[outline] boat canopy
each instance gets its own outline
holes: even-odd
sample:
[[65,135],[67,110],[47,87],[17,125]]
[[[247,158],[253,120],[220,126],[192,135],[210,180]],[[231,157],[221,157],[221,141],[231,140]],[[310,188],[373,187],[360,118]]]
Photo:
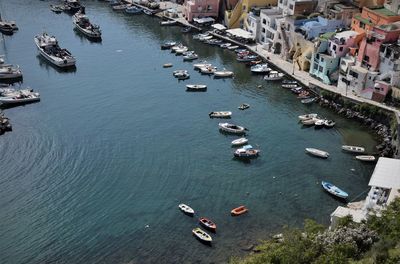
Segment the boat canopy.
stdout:
[[236,37],[238,37],[250,40],[254,40],[254,38],[251,33],[245,30],[239,28],[236,28],[232,29],[226,30],[226,32]]

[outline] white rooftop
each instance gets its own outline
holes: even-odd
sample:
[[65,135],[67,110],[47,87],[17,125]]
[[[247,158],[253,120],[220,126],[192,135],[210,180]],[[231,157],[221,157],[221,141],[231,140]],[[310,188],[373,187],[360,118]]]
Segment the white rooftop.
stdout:
[[390,158],[380,157],[376,165],[368,185],[371,186],[375,186],[384,188],[389,189],[400,189],[400,159],[394,159]]
[[254,38],[251,33],[242,29],[238,28],[236,28],[232,29],[226,30],[226,32],[231,34],[232,35],[243,38],[248,39],[254,39]]
[[347,31],[340,32],[335,34],[334,38],[338,39],[342,39],[342,38],[346,40],[349,38],[353,37],[357,35],[358,35],[358,33],[354,31],[349,30]]
[[355,209],[339,206],[338,206],[335,211],[331,214],[331,217],[335,217],[342,218],[347,216],[350,215],[352,216],[354,222],[360,223],[361,221],[365,219],[365,212],[359,209]]

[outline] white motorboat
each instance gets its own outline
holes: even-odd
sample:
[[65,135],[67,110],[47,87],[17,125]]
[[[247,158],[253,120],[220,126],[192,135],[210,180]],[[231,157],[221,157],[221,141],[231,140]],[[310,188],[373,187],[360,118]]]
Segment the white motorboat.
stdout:
[[225,70],[219,71],[215,71],[214,74],[215,77],[233,77],[234,73],[231,71],[230,71],[223,69]]
[[249,108],[251,106],[248,104],[244,103],[242,104],[237,108],[240,110],[244,110]]
[[320,120],[316,118],[311,118],[309,119],[301,120],[301,122],[303,125],[310,126],[314,125],[317,120]]
[[201,61],[201,62],[193,64],[194,69],[198,69],[206,67],[210,67],[213,65],[209,63],[206,62],[208,61]]
[[270,69],[272,68],[269,68],[267,63],[263,63],[265,64],[258,64],[254,65],[250,68],[251,72],[256,73],[266,73],[272,70]]
[[240,47],[236,45],[231,46],[233,45],[230,46],[226,48],[230,50],[234,50],[238,48]]
[[357,146],[342,145],[342,150],[354,153],[363,153],[365,152],[365,148]]
[[219,47],[223,48],[227,48],[231,46],[233,44],[229,43],[224,43],[219,45],[221,46]]
[[38,101],[40,101],[40,97],[39,93],[33,92],[27,91],[29,92],[21,91],[19,93],[13,96],[1,97],[0,98],[0,102],[2,105],[6,105],[10,106],[11,105],[15,105],[26,104]]
[[356,159],[361,161],[372,162],[376,160],[375,156],[369,155],[359,155],[355,156]]
[[210,112],[209,115],[210,118],[230,118],[232,114],[232,112],[230,111],[212,111],[214,112]]
[[306,114],[298,116],[298,117],[300,121],[302,120],[306,120],[312,118],[316,118],[317,116],[317,114],[315,113],[309,113],[311,114]]
[[324,122],[324,126],[328,128],[331,128],[335,126],[335,122],[332,120],[325,120]]
[[243,158],[247,159],[254,158],[258,157],[260,150],[251,148],[243,148],[245,147],[237,149],[234,153],[234,156],[238,158]]
[[192,231],[192,233],[196,238],[205,243],[211,243],[212,241],[212,237],[200,228],[194,228]]
[[101,39],[101,31],[99,26],[91,23],[86,15],[80,11],[73,16],[73,23],[78,30],[88,37],[94,39]]
[[183,61],[192,61],[198,59],[198,55],[197,54],[193,52],[194,53],[192,53],[185,55],[184,54]]
[[186,214],[189,214],[187,215],[193,216],[195,212],[194,211],[191,207],[185,204],[179,204],[178,206],[180,210]]
[[241,138],[234,140],[231,142],[232,146],[238,146],[243,145],[248,143],[248,139],[244,137],[241,137]]
[[13,79],[23,78],[22,77],[22,72],[19,68],[19,66],[7,65],[0,65],[0,80]]
[[75,59],[67,49],[63,49],[58,45],[58,41],[54,36],[50,36],[46,33],[41,34],[43,35],[38,35],[34,37],[35,43],[41,55],[50,62],[55,65],[59,67],[67,67],[74,66],[76,61]]
[[327,158],[329,157],[329,153],[325,151],[313,148],[305,148],[305,150],[306,152],[315,156],[323,158]]
[[182,75],[189,72],[186,70],[174,70],[173,72],[173,76],[176,77],[180,76],[178,75]]
[[177,51],[175,50],[179,50],[184,48],[187,46],[182,45],[184,44],[178,43],[176,44],[171,47],[171,52],[173,53]]
[[267,73],[268,74],[264,76],[264,80],[271,81],[276,81],[281,80],[284,76],[284,74],[280,72],[276,71],[272,71],[271,69],[271,71]]
[[314,124],[316,128],[322,128],[324,126],[325,122],[325,121],[326,120],[322,119],[315,118],[315,120]]
[[186,90],[189,91],[206,91],[207,89],[207,85],[201,84],[190,84],[186,85]]
[[188,51],[188,47],[184,46],[183,47],[176,49],[175,50],[176,55],[184,55],[182,54]]
[[177,21],[173,20],[170,20],[166,21],[161,21],[160,24],[162,26],[169,26],[177,24]]
[[161,49],[170,49],[178,44],[176,43],[178,42],[172,41],[168,41],[164,42],[161,46]]
[[219,123],[219,129],[226,132],[234,134],[244,134],[247,129],[241,126],[236,125],[228,123]]
[[202,37],[199,38],[200,41],[207,41],[213,39],[213,36],[209,35]]
[[204,74],[214,74],[216,71],[216,67],[210,66],[206,66],[208,67],[204,67],[200,68],[200,72]]

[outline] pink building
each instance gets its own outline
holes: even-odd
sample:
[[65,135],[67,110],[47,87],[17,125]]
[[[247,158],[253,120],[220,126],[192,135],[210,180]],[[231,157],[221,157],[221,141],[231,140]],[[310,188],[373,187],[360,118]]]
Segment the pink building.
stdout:
[[363,40],[361,41],[360,46],[358,53],[357,60],[362,66],[372,71],[376,71],[379,69],[380,55],[380,48],[383,43],[391,43],[396,42],[400,35],[400,27],[394,25],[396,24],[388,24],[374,27],[372,31],[368,32]]
[[184,4],[183,5],[183,14],[187,21],[191,22],[194,18],[211,17],[216,18],[218,17],[219,7],[219,0],[185,0]]

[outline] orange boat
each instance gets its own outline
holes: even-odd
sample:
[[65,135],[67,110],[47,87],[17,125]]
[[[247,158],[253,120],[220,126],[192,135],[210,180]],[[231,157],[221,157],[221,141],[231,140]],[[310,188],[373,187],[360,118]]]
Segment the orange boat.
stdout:
[[245,206],[241,205],[243,206],[240,206],[231,210],[231,215],[234,216],[238,216],[248,212],[248,210]]
[[216,224],[210,220],[204,217],[200,217],[199,220],[200,224],[206,228],[213,232],[216,232],[216,228],[217,228]]

